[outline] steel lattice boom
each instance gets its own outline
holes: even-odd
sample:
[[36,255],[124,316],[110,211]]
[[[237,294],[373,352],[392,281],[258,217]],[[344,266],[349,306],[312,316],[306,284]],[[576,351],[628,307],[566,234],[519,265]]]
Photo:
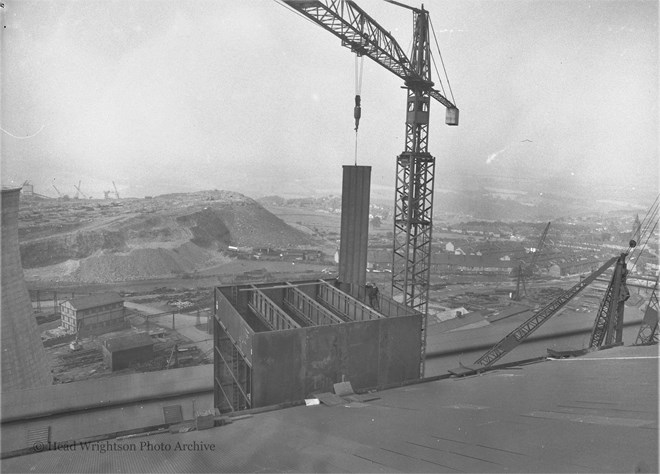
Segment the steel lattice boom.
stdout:
[[590,339],[589,347],[595,348],[616,343],[622,342],[623,328],[624,303],[628,299],[630,295],[626,285],[626,281],[627,271],[625,261],[625,253],[618,260],[612,277],[598,311]]
[[[404,51],[390,33],[381,26],[368,14],[352,1],[338,0],[281,0],[286,4],[341,39],[342,45],[361,55],[368,57],[406,82],[425,80],[416,70]],[[433,82],[429,86],[429,94],[455,114],[456,106],[439,91],[432,88]]]
[[[468,368],[467,372],[477,371],[488,367],[511,351],[521,343],[531,334],[547,321],[561,308],[619,259],[619,257],[613,257],[593,273],[565,292],[535,314],[510,333],[477,360],[472,368]],[[466,372],[465,370],[455,369],[452,373]]]

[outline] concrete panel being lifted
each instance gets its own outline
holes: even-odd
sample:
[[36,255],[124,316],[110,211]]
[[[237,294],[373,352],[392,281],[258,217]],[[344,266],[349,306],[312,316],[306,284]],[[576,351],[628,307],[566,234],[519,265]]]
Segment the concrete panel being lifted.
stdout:
[[343,166],[342,209],[338,275],[341,283],[364,286],[366,282],[367,253],[369,222],[370,184],[371,166],[354,166]]

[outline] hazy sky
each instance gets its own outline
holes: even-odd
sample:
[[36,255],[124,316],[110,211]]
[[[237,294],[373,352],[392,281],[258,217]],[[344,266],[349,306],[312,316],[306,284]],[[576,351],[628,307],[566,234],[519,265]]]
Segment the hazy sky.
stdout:
[[[30,178],[39,193],[55,195],[51,184],[72,195],[79,179],[83,190],[99,199],[114,180],[125,197],[204,189],[233,189],[250,195],[340,193],[341,165],[353,163],[355,142],[353,129],[354,55],[334,36],[273,1],[185,0],[56,0],[3,0],[2,19],[2,184],[19,184]],[[623,186],[658,183],[658,1],[585,1],[444,0],[427,2],[462,121],[459,127],[444,126],[444,106],[434,102],[431,107],[430,151],[437,159],[437,187],[469,181],[475,175],[554,178],[592,187],[597,182],[621,182]],[[373,188],[393,194],[395,162],[404,145],[405,95],[401,80],[367,58],[362,88],[362,117],[359,139],[359,164],[372,166]],[[378,0],[358,0],[358,4],[394,35],[407,52],[412,34],[412,12]]]

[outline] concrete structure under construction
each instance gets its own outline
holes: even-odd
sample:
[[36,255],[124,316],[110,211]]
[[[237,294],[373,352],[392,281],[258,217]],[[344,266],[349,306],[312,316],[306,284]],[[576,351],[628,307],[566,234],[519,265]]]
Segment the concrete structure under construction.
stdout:
[[20,188],[16,189],[2,189],[1,200],[2,213],[1,228],[1,307],[2,351],[1,358],[2,392],[34,388],[52,384],[50,369],[34,316],[25,281],[21,262],[18,237],[18,217]]
[[332,391],[335,383],[349,381],[355,390],[382,388],[419,379],[421,367],[421,314],[379,294],[375,302],[363,287],[343,284],[341,290],[336,279],[218,287],[214,291],[214,406],[222,413],[300,401],[313,395]]

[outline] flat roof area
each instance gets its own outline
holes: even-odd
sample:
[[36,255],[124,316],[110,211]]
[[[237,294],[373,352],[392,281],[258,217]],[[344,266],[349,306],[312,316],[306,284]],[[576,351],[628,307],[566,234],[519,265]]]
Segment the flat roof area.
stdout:
[[154,343],[150,336],[146,333],[137,333],[114,338],[105,341],[103,347],[110,352],[117,352],[132,349],[153,346]]
[[658,346],[612,348],[576,358],[546,361],[511,369],[492,371],[476,376],[438,380],[379,392],[379,399],[364,403],[348,403],[336,406],[303,406],[257,414],[214,429],[176,434],[162,434],[95,443],[2,460],[2,471],[10,472],[424,472],[658,472]]

